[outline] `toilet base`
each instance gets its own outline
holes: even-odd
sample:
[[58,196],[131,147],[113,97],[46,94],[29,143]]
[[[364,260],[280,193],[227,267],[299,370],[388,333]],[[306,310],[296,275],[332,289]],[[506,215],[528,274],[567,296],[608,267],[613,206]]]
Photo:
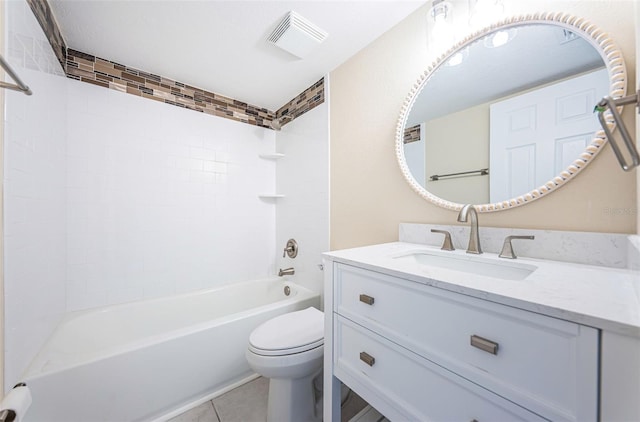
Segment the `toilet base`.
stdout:
[[320,373],[317,372],[308,376],[295,379],[286,379],[270,378],[269,383],[268,409],[267,412],[267,422],[322,422],[322,413],[316,414],[316,395],[313,384],[313,379]]

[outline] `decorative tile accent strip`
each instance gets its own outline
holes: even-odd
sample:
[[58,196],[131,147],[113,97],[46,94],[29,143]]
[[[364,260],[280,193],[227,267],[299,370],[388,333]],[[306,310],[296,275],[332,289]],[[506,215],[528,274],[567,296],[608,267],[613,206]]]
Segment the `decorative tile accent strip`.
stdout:
[[419,124],[412,127],[409,127],[405,128],[403,142],[405,144],[418,141],[420,140],[420,126]]
[[146,98],[155,100],[183,108],[227,118],[245,123],[268,128],[271,120],[275,117],[275,113],[269,110],[251,105],[179,82],[132,68],[71,49],[67,49],[67,76],[74,79]]
[[275,112],[169,79],[84,53],[67,47],[47,0],[27,0],[34,14],[47,37],[67,77],[89,83],[154,100],[180,107],[266,128],[270,128],[270,123],[276,116],[291,115],[294,119],[324,102],[324,77]]
[[50,44],[53,49],[62,68],[66,73],[66,52],[67,48],[54,16],[47,1],[48,0],[26,0],[30,7],[33,13],[48,39]]
[[322,78],[286,104],[281,107],[276,113],[276,117],[280,117],[284,115],[290,115],[294,119],[305,113],[324,102],[324,78]]

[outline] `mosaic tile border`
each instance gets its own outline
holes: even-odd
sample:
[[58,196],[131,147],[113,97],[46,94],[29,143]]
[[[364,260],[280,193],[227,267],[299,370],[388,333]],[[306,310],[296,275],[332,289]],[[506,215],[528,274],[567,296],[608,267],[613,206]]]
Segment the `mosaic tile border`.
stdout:
[[48,2],[45,0],[26,0],[33,13],[44,32],[62,68],[66,73],[66,55],[67,47]]
[[405,128],[404,132],[403,143],[406,144],[413,142],[419,141],[420,139],[420,124],[414,126]]
[[304,91],[279,109],[276,111],[276,117],[280,117],[284,115],[289,115],[293,117],[292,120],[309,111],[324,102],[325,98],[324,89],[324,77],[318,81]]
[[275,117],[275,113],[267,109],[258,107],[176,81],[74,50],[67,49],[67,77],[122,92],[155,100],[176,106],[263,127],[269,127],[269,123]]
[[49,4],[46,0],[26,0],[48,38],[68,78],[88,83],[195,111],[213,115],[261,127],[270,128],[270,123],[276,116],[291,115],[294,119],[324,102],[324,77],[275,112],[179,82],[75,50],[67,48]]

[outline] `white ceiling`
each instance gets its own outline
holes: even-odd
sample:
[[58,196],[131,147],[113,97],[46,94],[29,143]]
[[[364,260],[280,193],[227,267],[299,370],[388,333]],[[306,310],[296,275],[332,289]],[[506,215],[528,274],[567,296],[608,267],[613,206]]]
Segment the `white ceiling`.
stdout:
[[[413,0],[341,1],[295,1],[141,0],[52,0],[50,3],[68,47],[109,60],[185,83],[261,107],[276,110],[402,20],[426,2]],[[303,59],[299,59],[265,40],[290,9],[295,11],[328,33],[328,38]]]
[[603,68],[605,64],[598,50],[585,39],[578,36],[569,40],[565,38],[567,32],[560,26],[549,23],[519,26],[512,41],[500,47],[492,48],[485,47],[484,40],[480,40],[469,46],[465,60],[457,66],[441,66],[434,73],[422,90],[412,109],[407,122],[408,127],[480,104],[498,99],[522,91],[594,69]]

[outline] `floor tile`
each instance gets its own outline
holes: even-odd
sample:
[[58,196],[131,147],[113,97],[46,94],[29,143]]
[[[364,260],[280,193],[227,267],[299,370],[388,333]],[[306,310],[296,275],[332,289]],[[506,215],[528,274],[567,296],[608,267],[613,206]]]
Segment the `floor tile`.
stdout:
[[[261,377],[228,392],[173,419],[167,422],[262,422],[266,421],[269,384],[269,379]],[[342,422],[347,422],[368,404],[352,390],[342,406]]]
[[347,422],[367,406],[367,402],[365,401],[358,395],[353,391],[351,391],[345,402],[342,404],[341,415],[341,422]]
[[260,377],[225,394],[213,400],[213,404],[221,422],[262,422],[266,421],[269,382],[267,378]]
[[166,422],[220,422],[211,401],[208,401],[176,417],[171,419]]

